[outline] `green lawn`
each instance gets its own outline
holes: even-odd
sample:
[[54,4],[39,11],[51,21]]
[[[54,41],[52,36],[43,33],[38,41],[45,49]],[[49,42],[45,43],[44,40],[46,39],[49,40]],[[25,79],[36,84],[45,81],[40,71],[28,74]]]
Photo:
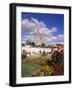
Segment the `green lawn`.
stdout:
[[34,71],[41,67],[40,65],[34,63],[24,62],[26,63],[22,63],[22,77],[28,77],[26,76],[30,77]]

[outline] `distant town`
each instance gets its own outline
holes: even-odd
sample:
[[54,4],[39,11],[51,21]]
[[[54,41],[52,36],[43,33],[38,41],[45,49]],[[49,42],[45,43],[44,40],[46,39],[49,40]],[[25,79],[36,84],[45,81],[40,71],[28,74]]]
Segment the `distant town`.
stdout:
[[64,44],[58,44],[50,45],[46,46],[45,43],[40,44],[42,45],[37,45],[33,42],[27,41],[26,44],[22,43],[22,55],[25,51],[26,56],[28,56],[28,57],[32,55],[38,54],[44,52],[49,53],[47,54],[52,53],[55,51],[57,51],[61,52],[59,51],[64,50]]

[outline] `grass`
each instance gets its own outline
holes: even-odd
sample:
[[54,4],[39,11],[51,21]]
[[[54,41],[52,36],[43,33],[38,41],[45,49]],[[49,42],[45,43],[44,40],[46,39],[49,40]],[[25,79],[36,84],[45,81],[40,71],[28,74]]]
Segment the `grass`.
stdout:
[[42,66],[39,65],[34,63],[24,62],[26,63],[22,63],[22,77],[28,77],[32,76],[32,73],[36,70]]
[[22,71],[21,75],[23,76],[21,77],[31,77],[33,73],[40,69],[42,66],[42,65],[46,65],[46,60],[50,59],[49,58],[46,54],[45,56],[39,55],[41,56],[27,58],[23,60],[22,65],[22,70],[20,71]]

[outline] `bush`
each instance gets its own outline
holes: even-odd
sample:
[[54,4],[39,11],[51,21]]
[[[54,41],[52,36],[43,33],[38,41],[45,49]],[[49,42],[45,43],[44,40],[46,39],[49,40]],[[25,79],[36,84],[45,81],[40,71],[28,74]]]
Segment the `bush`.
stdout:
[[54,51],[54,53],[52,55],[52,60],[55,64],[59,64],[63,63],[64,58],[64,54],[63,51],[57,52],[59,51]]
[[58,64],[54,65],[56,64],[53,65],[54,71],[54,75],[64,75],[64,65],[60,64]]
[[41,56],[39,57],[35,58],[37,57],[31,58],[27,58],[26,57],[25,62],[35,63],[41,65],[41,66],[46,65],[47,65],[47,60],[50,58],[47,56]]
[[58,51],[54,51],[52,55],[51,60],[47,60],[47,65],[49,66],[53,66],[54,71],[54,75],[63,75],[64,73],[64,51],[63,50],[59,52]]
[[26,54],[22,54],[22,60],[28,57],[27,56]]
[[33,73],[32,76],[49,76],[54,74],[54,70],[52,66],[51,67],[47,65],[45,65],[38,70]]

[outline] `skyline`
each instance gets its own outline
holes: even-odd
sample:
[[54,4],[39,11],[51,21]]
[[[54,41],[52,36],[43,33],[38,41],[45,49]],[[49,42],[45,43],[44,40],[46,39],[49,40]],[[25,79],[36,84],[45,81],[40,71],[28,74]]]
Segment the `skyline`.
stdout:
[[44,41],[43,43],[46,43],[48,45],[62,43],[64,43],[64,15],[62,14],[51,14],[47,13],[49,14],[41,13],[30,13],[22,12],[21,15],[22,20],[21,21],[21,30],[22,28],[21,33],[21,40],[25,42],[28,40],[31,41],[35,42],[34,37],[36,33],[38,26],[40,30],[40,32],[42,35],[43,33]]

